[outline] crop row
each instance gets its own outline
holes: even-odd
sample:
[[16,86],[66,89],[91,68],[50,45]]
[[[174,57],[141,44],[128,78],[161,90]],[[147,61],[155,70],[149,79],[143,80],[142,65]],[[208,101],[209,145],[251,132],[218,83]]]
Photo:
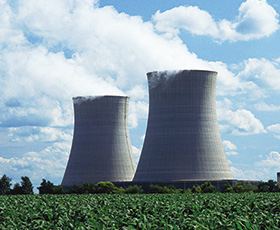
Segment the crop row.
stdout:
[[32,195],[0,196],[1,207],[0,208],[0,229],[210,229],[280,229],[280,193],[269,193],[219,194],[215,194],[132,194],[128,195],[120,194],[102,194],[94,195],[90,194],[44,195]]

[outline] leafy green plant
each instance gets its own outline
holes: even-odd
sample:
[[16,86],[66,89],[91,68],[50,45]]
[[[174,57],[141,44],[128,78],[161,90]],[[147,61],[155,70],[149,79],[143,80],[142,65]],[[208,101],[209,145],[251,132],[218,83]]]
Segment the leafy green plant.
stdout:
[[77,194],[55,195],[46,194],[40,195],[32,195],[0,196],[0,229],[280,229],[280,193],[203,193],[181,194]]

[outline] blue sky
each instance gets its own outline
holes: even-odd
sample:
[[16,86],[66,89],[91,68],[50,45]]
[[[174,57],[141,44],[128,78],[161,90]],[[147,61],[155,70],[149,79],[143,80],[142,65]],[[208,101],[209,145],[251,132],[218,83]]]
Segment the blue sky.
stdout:
[[148,96],[146,75],[148,71],[183,69],[205,69],[217,71],[217,112],[221,136],[233,176],[237,179],[265,180],[276,179],[276,172],[280,170],[280,40],[279,21],[280,5],[277,0],[217,1],[191,0],[187,1],[157,0],[98,0],[18,0],[12,1],[0,0],[0,174],[6,174],[18,182],[21,176],[29,176],[37,187],[43,178],[60,185],[70,151],[73,131],[73,112],[72,97],[93,95],[130,95],[129,122],[131,140],[136,161],[140,154],[146,127],[148,108]]

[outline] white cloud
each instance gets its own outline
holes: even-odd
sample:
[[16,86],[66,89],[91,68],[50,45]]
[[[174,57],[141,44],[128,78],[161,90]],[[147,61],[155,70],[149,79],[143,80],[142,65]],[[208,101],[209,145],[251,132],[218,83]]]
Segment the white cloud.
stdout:
[[275,105],[271,104],[269,105],[263,102],[262,102],[255,104],[254,107],[257,111],[270,111],[268,112],[280,111],[280,106]]
[[275,151],[271,151],[266,157],[266,159],[259,162],[255,162],[257,163],[254,165],[258,166],[273,167],[280,167],[280,156],[279,152]]
[[249,170],[242,170],[242,169],[231,166],[230,168],[234,178],[241,180],[260,180],[264,178],[264,176],[268,173],[264,170],[256,170],[258,171],[247,169]]
[[0,47],[1,49],[5,45],[11,46],[25,43],[26,41],[22,32],[22,31],[19,30],[13,27],[13,21],[15,16],[11,9],[6,0],[4,0],[0,2]]
[[139,149],[134,146],[132,146],[132,150],[136,164],[137,166],[141,153],[141,149]]
[[[71,97],[78,96],[110,94],[121,95],[126,93],[132,98],[131,107],[133,111],[140,111],[140,115],[132,112],[133,116],[130,120],[130,127],[137,127],[137,117],[145,118],[143,103],[136,100],[147,100],[146,79],[146,72],[155,70],[176,69],[210,69],[219,71],[217,87],[217,94],[221,95],[232,94],[242,92],[250,86],[236,77],[228,70],[226,65],[220,62],[209,62],[199,59],[195,54],[190,52],[180,39],[169,39],[155,33],[151,22],[143,22],[140,17],[119,13],[112,7],[98,8],[94,1],[87,0],[81,1],[60,1],[50,0],[47,5],[43,0],[28,0],[19,2],[15,15],[10,9],[9,18],[10,27],[15,27],[25,36],[26,42],[16,47],[4,50],[0,54],[1,95],[5,95],[0,102],[0,109],[5,112],[0,115],[1,121],[1,126],[8,127],[33,126],[70,126],[73,122],[73,115]],[[6,109],[6,105],[15,99],[19,105]],[[138,109],[133,108],[133,103],[137,104]],[[9,39],[4,40],[8,43]]]
[[167,33],[171,34],[178,34],[180,28],[187,30],[194,34],[201,35],[210,35],[216,37],[218,33],[218,29],[216,24],[209,13],[203,10],[201,10],[195,6],[184,7],[186,6],[179,6],[181,7],[176,7],[170,10],[168,10],[162,13],[158,10],[153,17],[154,22],[156,23],[155,27],[158,31]]
[[224,148],[227,150],[237,150],[237,146],[230,141],[228,140],[224,140],[223,143]]
[[278,133],[279,135],[280,131],[280,124],[275,124],[270,126],[269,127],[268,125],[267,130],[271,132]]
[[268,4],[266,0],[247,0],[246,2],[242,3],[239,9],[239,14],[237,22],[233,24],[239,36],[238,35],[237,39],[243,38],[244,40],[248,40],[254,38],[259,38],[264,36],[268,36],[270,35],[279,29],[278,18],[277,20],[278,15],[274,9]]
[[26,142],[33,142],[37,141],[42,142],[46,142],[65,141],[69,141],[69,143],[72,139],[72,131],[66,130],[67,129],[62,130],[57,128],[45,127],[33,127],[25,126],[23,127],[9,128],[11,141]]
[[129,107],[129,112],[128,123],[131,128],[136,128],[138,125],[138,120],[141,119],[147,119],[148,113],[148,105],[146,102],[140,101],[131,101]]
[[236,76],[231,72],[228,70],[228,66],[224,63],[220,62],[210,62],[211,68],[218,72],[217,79],[217,90],[216,94],[219,96],[223,96],[228,95],[235,96],[238,94],[243,94],[247,92],[248,91],[256,91],[257,86],[251,81],[245,81]]
[[161,13],[158,11],[153,17],[156,29],[161,32],[165,32],[169,36],[179,35],[180,29],[186,30],[194,34],[201,35],[209,35],[216,39],[223,41],[227,40],[234,41],[256,39],[270,35],[279,29],[278,18],[277,20],[278,15],[274,9],[268,4],[266,0],[248,0],[242,3],[239,9],[239,14],[234,21],[229,21],[224,19],[219,22],[215,22],[211,15],[207,12],[196,7],[190,6],[182,6],[171,9]]
[[70,148],[69,143],[55,143],[46,148],[39,152],[29,152],[17,157],[6,158],[0,157],[0,175],[5,174],[10,177],[12,177],[15,181],[19,182],[21,176],[28,176],[33,183],[35,188],[41,183],[42,178],[51,178],[50,180],[56,184],[60,184],[62,176],[64,172],[69,154]]
[[235,151],[226,151],[225,154],[229,156],[232,155],[238,155],[239,153]]
[[252,112],[245,109],[239,109],[235,111],[231,111],[231,103],[228,99],[224,99],[224,101],[218,101],[217,104],[217,108],[218,120],[221,121],[226,121],[232,125],[233,130],[232,134],[237,135],[246,135],[264,133],[266,132],[263,125],[260,120],[256,118]]
[[131,99],[135,100],[144,99],[147,95],[147,89],[144,89],[142,85],[137,85],[133,87],[133,88],[126,92],[126,93]]
[[264,58],[259,59],[255,58],[250,58],[244,62],[245,68],[244,66],[244,70],[239,73],[239,77],[244,79],[247,80],[253,80],[257,84],[262,87],[269,87],[269,89],[272,89],[277,92],[280,92],[280,80],[279,76],[280,74],[280,70],[278,66],[278,63],[274,61],[270,61]]

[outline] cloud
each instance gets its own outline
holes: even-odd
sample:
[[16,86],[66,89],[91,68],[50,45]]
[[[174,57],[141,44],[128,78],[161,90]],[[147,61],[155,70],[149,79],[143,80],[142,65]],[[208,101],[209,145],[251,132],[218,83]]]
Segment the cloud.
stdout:
[[130,98],[136,100],[143,99],[147,97],[147,89],[143,89],[145,88],[141,85],[137,85],[133,87],[133,88],[126,92],[126,94],[130,96]]
[[217,108],[218,120],[221,121],[226,121],[231,124],[231,125],[233,129],[232,134],[237,135],[250,135],[254,134],[265,133],[266,131],[263,125],[259,119],[257,119],[251,111],[244,109],[239,109],[235,111],[231,111],[231,103],[228,99],[224,99],[224,101],[218,101],[217,104]]
[[217,26],[210,14],[204,10],[200,10],[198,7],[194,6],[184,7],[186,6],[179,6],[181,7],[176,7],[170,10],[168,10],[162,13],[158,10],[153,17],[153,21],[155,22],[155,27],[158,31],[163,32],[170,34],[178,34],[180,28],[187,30],[194,34],[201,35],[210,35],[216,37],[219,31]]
[[224,140],[223,143],[223,147],[224,145],[225,150],[237,150],[237,146],[232,143],[232,142],[228,140]]
[[[10,127],[27,126],[48,126],[46,125],[61,126],[69,125],[73,122],[72,115],[72,104],[71,97],[81,95],[99,95],[108,94],[125,95],[122,91],[115,86],[109,83],[93,74],[89,74],[85,69],[79,66],[76,59],[67,60],[62,53],[51,53],[45,48],[40,46],[34,49],[25,47],[19,48],[15,51],[9,52],[5,51],[0,54],[0,62],[5,63],[5,67],[2,73],[5,76],[0,78],[1,85],[0,92],[4,95],[2,107],[9,106],[8,110],[2,109],[6,112],[0,115],[2,122],[2,126]],[[16,104],[12,101],[16,99]]]
[[131,129],[132,128],[136,128],[138,125],[138,120],[141,119],[147,119],[148,115],[148,105],[146,102],[140,101],[131,101],[129,107],[130,108],[129,111],[128,123]]
[[[12,8],[4,1],[5,8],[8,13],[7,27],[16,31],[24,37],[23,41],[8,49],[1,50],[0,57],[0,91],[3,96],[0,102],[1,113],[0,118],[2,127],[42,126],[64,127],[73,125],[73,114],[71,97],[75,96],[100,95],[108,94],[113,95],[122,95],[127,94],[131,97],[130,116],[130,127],[136,127],[138,118],[146,118],[144,102],[147,98],[146,81],[146,72],[155,70],[176,69],[210,69],[219,71],[217,87],[217,94],[224,95],[241,92],[250,87],[232,74],[224,63],[218,62],[208,62],[198,58],[195,54],[190,52],[185,44],[179,39],[167,38],[156,33],[152,22],[144,22],[140,17],[119,13],[112,7],[98,8],[96,2],[88,0],[80,1],[60,1],[50,0],[47,5],[44,0],[27,0],[18,2],[16,9]],[[3,43],[10,44],[14,40],[10,37],[6,37]]]
[[246,2],[242,3],[239,9],[239,13],[238,20],[235,24],[233,24],[236,30],[240,37],[244,34],[244,40],[248,40],[254,38],[259,38],[264,36],[268,36],[270,35],[279,29],[278,18],[277,20],[278,15],[274,9],[268,4],[266,0],[247,0]]
[[226,151],[225,154],[229,156],[232,155],[238,155],[239,153],[235,151]]
[[15,16],[13,12],[7,2],[6,0],[0,2],[0,49],[1,49],[6,46],[12,46],[25,43],[26,40],[22,31],[18,30],[15,28],[13,28],[13,21]]
[[69,143],[72,139],[72,133],[71,129],[70,131],[66,129],[60,130],[62,129],[47,127],[33,127],[25,126],[23,127],[9,128],[11,141],[24,142],[46,142],[65,141],[69,141]]
[[271,125],[267,127],[267,130],[274,133],[280,134],[280,124],[273,124],[275,125]]
[[269,105],[263,102],[262,102],[255,104],[254,107],[257,111],[266,111],[271,112],[280,111],[280,106],[275,105],[271,104]]
[[280,165],[280,156],[279,152],[275,151],[271,151],[266,157],[266,159],[259,162],[256,162],[255,165],[257,166],[274,167],[279,167]]
[[277,20],[278,15],[271,5],[269,5],[266,0],[247,0],[246,2],[242,3],[238,10],[239,14],[234,21],[229,21],[225,19],[218,22],[215,21],[209,13],[196,7],[190,6],[182,6],[173,8],[173,9],[162,12],[158,11],[153,17],[153,21],[155,22],[155,27],[159,32],[163,32],[172,37],[176,36],[180,33],[180,29],[183,29],[197,35],[208,35],[221,41],[229,40],[230,41],[235,41],[257,39],[268,36],[275,32],[279,29],[278,18]]
[[223,146],[225,150],[226,155],[238,155],[238,152],[237,152],[233,150],[237,150],[237,146],[230,141],[228,140],[224,140],[223,142]]
[[259,59],[255,58],[250,58],[244,62],[244,70],[239,73],[238,77],[245,80],[252,80],[261,87],[265,87],[267,91],[268,90],[272,89],[276,92],[280,93],[280,79],[279,77],[280,73],[279,62],[275,61],[270,61],[264,58]]
[[7,158],[0,157],[0,175],[5,173],[15,181],[19,182],[21,176],[29,176],[36,188],[40,183],[43,178],[51,178],[50,180],[56,184],[60,184],[61,180],[61,176],[63,175],[66,165],[69,154],[70,148],[70,144],[66,142],[62,143],[55,143],[38,152],[28,152],[20,156],[15,157]]
[[245,170],[231,166],[230,168],[234,178],[241,180],[259,180],[263,179],[266,174],[267,174],[266,170],[261,170],[257,171],[248,169],[249,170]]
[[132,150],[136,164],[137,166],[141,153],[141,149],[139,149],[134,146],[132,146]]

